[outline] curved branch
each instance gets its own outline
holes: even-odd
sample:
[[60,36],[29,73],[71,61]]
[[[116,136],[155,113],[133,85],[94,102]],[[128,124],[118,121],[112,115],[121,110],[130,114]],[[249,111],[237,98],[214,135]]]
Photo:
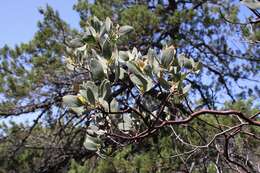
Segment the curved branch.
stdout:
[[162,122],[162,123],[158,125],[153,127],[153,129],[147,129],[142,132],[139,133],[134,136],[128,136],[117,134],[111,133],[107,133],[108,136],[114,137],[125,140],[129,140],[134,141],[140,139],[142,139],[154,133],[164,126],[173,125],[177,125],[186,124],[193,120],[193,119],[205,114],[216,115],[225,115],[223,116],[235,115],[237,116],[246,122],[250,125],[260,126],[260,122],[258,121],[256,121],[251,118],[246,117],[242,112],[234,110],[221,111],[215,110],[201,110],[190,114],[191,115],[187,118],[182,120],[176,120],[178,121],[172,120],[166,120]]
[[221,111],[213,110],[201,110],[193,113],[187,118],[183,120],[175,121],[165,121],[159,126],[162,126],[170,124],[184,124],[189,122],[194,119],[194,118],[204,114],[219,115],[236,115],[245,121],[252,125],[260,126],[260,122],[252,120],[252,119],[245,116],[242,112],[234,110]]

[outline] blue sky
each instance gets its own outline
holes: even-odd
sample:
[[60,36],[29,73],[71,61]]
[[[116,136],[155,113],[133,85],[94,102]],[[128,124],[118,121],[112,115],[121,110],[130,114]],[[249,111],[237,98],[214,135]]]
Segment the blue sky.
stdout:
[[[75,4],[77,0],[5,0],[7,1],[2,0],[0,7],[0,48],[6,44],[13,47],[14,45],[29,41],[33,38],[34,34],[37,30],[37,21],[41,20],[42,18],[38,11],[38,7],[44,7],[48,4],[56,10],[58,11],[62,19],[66,21],[71,26],[75,28],[79,28],[79,16],[72,8],[74,4]],[[17,122],[25,122],[32,119],[36,117],[36,115],[29,114],[28,116],[14,117],[8,118],[3,121],[0,120],[0,122],[7,122],[10,120],[14,120]]]
[[[5,0],[7,1],[2,0],[0,7],[0,47],[6,44],[10,46],[13,46],[22,42],[26,42],[32,39],[34,34],[37,30],[37,21],[41,20],[42,18],[38,11],[38,7],[44,7],[47,3],[51,6],[56,10],[58,10],[61,17],[63,19],[71,25],[72,27],[79,28],[78,21],[79,23],[79,16],[72,8],[73,4],[75,4],[78,0]],[[241,12],[240,17],[244,17],[249,15],[250,11],[243,5],[241,5]]]
[[[2,0],[0,7],[0,48],[6,44],[10,46],[15,46],[13,45],[19,44],[23,42],[27,42],[33,38],[34,34],[37,30],[37,21],[41,20],[42,18],[38,11],[38,7],[44,7],[48,4],[56,10],[59,11],[60,17],[68,23],[74,28],[79,28],[79,15],[74,11],[73,11],[72,7],[78,0],[6,0]],[[241,11],[240,15],[241,19],[245,19],[248,15],[252,14],[248,9],[248,8],[241,4]]]
[[8,46],[13,46],[22,42],[26,42],[32,39],[34,34],[37,30],[37,22],[43,17],[39,14],[38,9],[40,7],[44,7],[47,3],[51,6],[56,10],[58,10],[61,17],[63,19],[67,22],[73,27],[78,27],[79,18],[78,14],[72,9],[73,4],[78,0],[6,0],[2,0],[0,7],[0,48],[5,44],[10,45]]

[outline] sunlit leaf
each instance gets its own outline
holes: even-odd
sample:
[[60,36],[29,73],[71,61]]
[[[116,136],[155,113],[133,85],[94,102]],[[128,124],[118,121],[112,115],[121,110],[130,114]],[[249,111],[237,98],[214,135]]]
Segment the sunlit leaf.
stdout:
[[128,34],[134,30],[134,28],[132,26],[126,25],[124,26],[123,26],[119,28],[119,33],[118,31],[119,36],[122,36]]
[[69,42],[70,47],[75,48],[80,47],[84,45],[81,40],[80,38],[76,38],[72,40],[71,39],[70,44]]
[[93,137],[89,135],[86,135],[86,138],[84,142],[84,147],[88,150],[92,151],[96,151],[100,148],[100,144],[98,143],[98,139]]
[[75,113],[78,115],[82,115],[86,110],[84,106],[79,106],[81,107],[71,107],[70,109]]
[[68,106],[69,107],[78,107],[79,105],[79,101],[77,97],[78,96],[72,95],[65,95],[67,96],[63,96],[62,100],[64,105]]
[[140,67],[138,67],[136,63],[131,61],[130,61],[126,63],[128,68],[128,71],[136,75],[142,75],[142,71],[141,71]]
[[127,51],[119,51],[119,59],[120,59],[124,61],[128,61],[129,59],[129,52]]
[[129,76],[131,81],[142,91],[143,91],[146,84],[144,81],[144,78],[142,81],[141,77],[134,74],[132,74]]
[[166,68],[170,67],[170,66],[173,61],[175,53],[175,48],[172,46],[171,46],[167,48],[162,51],[162,55],[161,62],[162,66]]
[[107,32],[110,32],[110,30],[112,26],[112,22],[110,18],[108,17],[107,16],[105,23],[105,27]]

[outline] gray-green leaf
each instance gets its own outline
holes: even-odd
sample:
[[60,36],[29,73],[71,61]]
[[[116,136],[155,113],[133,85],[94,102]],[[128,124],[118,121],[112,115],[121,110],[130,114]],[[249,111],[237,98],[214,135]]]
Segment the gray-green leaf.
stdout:
[[68,106],[69,107],[78,107],[79,105],[79,101],[77,97],[78,96],[72,95],[65,95],[67,96],[63,96],[62,100],[64,105]]
[[90,104],[95,105],[95,96],[91,88],[87,88],[86,93],[87,91],[87,100],[88,100]]
[[105,23],[105,27],[107,32],[110,32],[110,30],[112,26],[112,22],[110,18],[108,17],[107,16]]
[[104,42],[103,46],[102,47],[102,52],[103,56],[107,59],[110,59],[112,55],[112,47],[110,42],[109,39],[106,39]]
[[79,106],[81,107],[71,107],[70,109],[75,113],[78,115],[81,115],[86,111],[84,106]]
[[[86,81],[88,82],[84,82],[82,86],[85,90],[85,92],[87,88],[91,88],[92,92],[93,92],[96,99],[98,98],[98,88],[96,84],[92,81]],[[79,92],[80,92],[80,96],[81,95],[86,98],[87,98],[86,93],[82,95],[81,93],[81,89]]]
[[141,77],[134,74],[132,74],[129,76],[131,81],[136,85],[137,85],[137,86],[141,91],[145,91],[144,90],[146,83],[145,84],[144,80],[141,79]]
[[133,31],[134,29],[132,26],[126,25],[124,26],[123,26],[119,28],[119,33],[118,31],[119,36],[122,36],[127,34]]
[[141,69],[136,65],[137,64],[132,61],[128,61],[126,64],[128,68],[128,71],[137,75],[142,75],[142,72]]
[[168,68],[170,66],[173,61],[175,53],[175,48],[172,46],[171,46],[167,48],[162,51],[162,56],[161,63],[163,67]]
[[125,51],[119,51],[119,59],[124,61],[128,61],[129,59],[129,52]]
[[100,144],[98,144],[98,139],[91,136],[90,135],[86,135],[86,140],[85,138],[84,144],[83,144],[86,149],[92,151],[96,151],[100,148]]
[[106,80],[103,80],[100,86],[100,95],[103,99],[107,100],[111,94],[111,88],[109,80],[105,79]]
[[105,74],[102,66],[100,62],[96,59],[91,59],[90,64],[90,68],[92,75],[93,80],[102,80],[105,76]]
[[69,42],[70,47],[75,48],[82,47],[84,45],[81,40],[82,39],[76,38],[72,40],[71,39],[70,44]]

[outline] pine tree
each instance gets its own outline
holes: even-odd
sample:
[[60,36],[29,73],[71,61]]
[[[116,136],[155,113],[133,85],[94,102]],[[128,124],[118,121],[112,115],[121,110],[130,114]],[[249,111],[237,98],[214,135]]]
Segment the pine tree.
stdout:
[[80,14],[81,31],[70,28],[49,5],[39,11],[45,18],[38,23],[38,30],[31,41],[12,48],[5,46],[0,51],[0,91],[3,99],[0,106],[0,117],[5,118],[13,116],[32,116],[36,118],[31,122],[20,124],[14,123],[2,125],[0,167],[2,172],[120,172],[216,172],[233,172],[239,170],[246,172],[257,172],[259,133],[258,109],[253,106],[259,99],[258,77],[259,65],[259,11],[251,9],[254,18],[243,23],[239,16],[239,2],[235,1],[162,1],[126,1],[116,0],[104,1],[100,0],[92,1],[79,0],[73,8]]

